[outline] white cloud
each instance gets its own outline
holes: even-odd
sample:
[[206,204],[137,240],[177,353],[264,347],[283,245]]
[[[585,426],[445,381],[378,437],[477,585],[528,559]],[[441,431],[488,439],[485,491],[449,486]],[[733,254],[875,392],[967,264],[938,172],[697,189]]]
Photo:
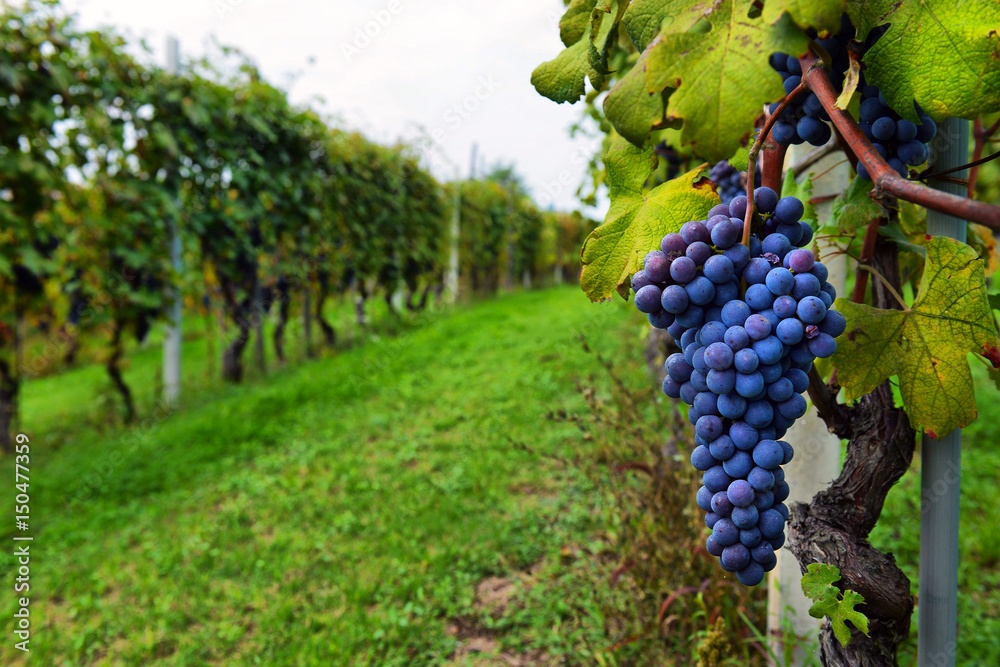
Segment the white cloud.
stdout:
[[[110,24],[137,37],[145,38],[161,63],[167,34],[178,36],[185,58],[211,53],[211,40],[238,47],[251,57],[269,80],[288,89],[294,102],[307,103],[320,96],[327,102],[320,108],[379,141],[413,140],[419,136],[418,128],[446,130],[446,135],[426,157],[439,178],[451,178],[458,167],[466,174],[473,142],[485,161],[514,162],[538,196],[571,173],[571,183],[553,201],[561,210],[579,207],[572,193],[586,176],[578,154],[594,149],[594,140],[568,138],[568,127],[581,117],[580,106],[557,105],[539,96],[530,85],[530,73],[537,64],[555,56],[561,48],[556,21],[563,8],[560,0],[507,0],[503,2],[384,0],[280,2],[276,0],[172,0],[168,2],[136,2],[132,0],[66,0],[65,7],[78,13],[83,26]],[[448,123],[447,111],[473,96],[484,78],[499,84],[456,126]],[[351,46],[349,63],[343,46]]]

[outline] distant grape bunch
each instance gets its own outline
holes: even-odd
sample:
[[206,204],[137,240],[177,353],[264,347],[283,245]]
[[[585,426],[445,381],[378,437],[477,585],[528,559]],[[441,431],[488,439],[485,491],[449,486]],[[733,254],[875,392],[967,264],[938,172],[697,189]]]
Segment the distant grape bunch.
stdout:
[[[771,136],[778,143],[784,145],[797,145],[806,142],[814,146],[822,146],[830,140],[832,132],[828,123],[829,117],[823,109],[815,93],[810,92],[789,103],[779,120],[772,127]],[[838,34],[817,42],[830,55],[832,62],[830,77],[836,89],[841,88],[849,62],[846,47],[855,32],[846,16],[843,16],[841,29]],[[769,57],[770,66],[782,76],[785,95],[791,93],[801,82],[802,69],[797,58],[777,51]],[[780,102],[773,102],[768,111],[774,113]],[[815,39],[817,35],[813,32],[810,36]]]
[[[743,178],[746,172],[739,171],[726,160],[721,160],[710,169],[709,178],[716,183],[721,202],[727,205],[736,197],[746,190]],[[761,176],[759,168],[755,172],[755,187],[760,184]]]
[[[776,564],[775,550],[783,545],[789,491],[781,466],[792,460],[793,447],[781,439],[792,424],[806,413],[807,374],[816,357],[827,358],[837,350],[835,338],[845,331],[846,319],[831,308],[837,292],[827,281],[827,270],[806,247],[813,237],[812,227],[802,220],[804,205],[795,197],[780,198],[771,188],[761,187],[754,191],[755,227],[763,230],[763,241],[751,234],[749,247],[741,243],[748,197],[741,195],[710,210],[707,220],[691,221],[662,239],[661,248],[646,254],[643,268],[632,277],[636,306],[654,326],[668,331],[683,351],[667,358],[663,393],[689,404],[688,419],[695,428],[695,444],[690,461],[704,476],[696,498],[711,532],[706,549],[744,585],[757,585]],[[747,287],[741,297],[741,282]]]
[[[891,109],[877,87],[872,85],[865,85],[863,74],[859,87],[862,91],[862,98],[859,111],[859,127],[870,141],[875,149],[900,176],[907,177],[908,173],[907,166],[918,166],[927,161],[930,151],[927,144],[936,136],[937,128],[935,122],[917,107],[920,125],[902,118]],[[863,164],[859,163],[857,167],[858,176],[867,180],[872,180]]]

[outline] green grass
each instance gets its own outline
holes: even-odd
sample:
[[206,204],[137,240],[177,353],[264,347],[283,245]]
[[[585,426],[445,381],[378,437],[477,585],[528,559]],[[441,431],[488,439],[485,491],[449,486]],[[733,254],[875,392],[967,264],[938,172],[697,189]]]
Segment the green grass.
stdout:
[[[205,326],[187,321],[184,403],[173,415],[155,409],[160,352],[158,339],[130,348],[128,377],[139,400],[142,424],[126,429],[107,417],[114,404],[101,368],[93,365],[31,381],[25,388],[22,431],[32,436],[31,660],[13,648],[13,637],[0,644],[0,664],[77,665],[401,665],[490,664],[456,649],[471,634],[494,639],[501,650],[559,664],[636,664],[645,649],[638,643],[609,652],[609,574],[617,565],[603,537],[616,526],[606,491],[580,469],[559,459],[589,454],[573,423],[545,418],[550,411],[584,409],[575,380],[601,371],[574,339],[580,333],[641,384],[640,321],[628,306],[592,306],[572,287],[512,295],[402,323],[393,322],[380,302],[372,305],[376,325],[365,335],[350,327],[351,303],[330,304],[348,348],[310,363],[290,344],[291,364],[260,377],[247,350],[248,383],[235,387],[219,383]],[[1000,404],[997,391],[978,370],[980,419],[964,433],[959,664],[1000,664],[1000,547],[992,509],[1000,504]],[[872,542],[893,552],[916,586],[919,545],[919,460],[891,494]],[[491,576],[514,582],[508,603],[496,610],[476,599],[476,586]],[[9,549],[0,559],[5,585],[14,586]],[[11,593],[0,599],[0,615],[9,619],[17,603]],[[0,499],[3,516],[12,516],[13,489]],[[0,475],[13,479],[13,460],[0,460]]]
[[[58,443],[37,437],[31,457],[32,528],[32,660],[34,664],[332,664],[437,665],[456,649],[456,638],[445,629],[453,619],[475,615],[474,587],[482,578],[521,571],[596,526],[591,492],[584,477],[512,445],[524,441],[541,454],[572,454],[577,430],[544,419],[550,409],[581,407],[572,379],[594,367],[572,338],[576,333],[615,321],[608,308],[594,310],[572,289],[520,294],[459,311],[393,338],[384,338],[321,361],[276,371],[264,382],[214,389],[189,398],[183,410],[130,431],[84,426]],[[36,381],[26,390],[24,430],[34,436],[51,419],[69,433],[61,407],[78,403],[81,411],[101,382],[91,367]],[[157,361],[155,347],[133,356],[132,373]],[[18,664],[22,657],[7,640],[0,648],[0,662]],[[14,601],[8,594],[0,604],[0,613],[10,619]],[[552,626],[562,612],[556,608],[536,622]],[[5,459],[0,466],[9,480],[13,462]]]

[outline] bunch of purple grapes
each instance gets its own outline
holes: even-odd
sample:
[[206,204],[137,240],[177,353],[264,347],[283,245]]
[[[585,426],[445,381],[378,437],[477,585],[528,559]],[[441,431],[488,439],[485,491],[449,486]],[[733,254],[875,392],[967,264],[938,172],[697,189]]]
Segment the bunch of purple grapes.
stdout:
[[[927,145],[936,135],[937,128],[935,122],[918,108],[919,125],[902,118],[889,107],[879,89],[872,85],[865,85],[863,75],[859,86],[863,95],[859,114],[860,118],[859,126],[878,152],[898,174],[904,177],[908,175],[907,165],[917,166],[927,161],[930,151]],[[863,164],[859,163],[857,169],[858,176],[867,180],[872,180]]]
[[[695,445],[690,458],[695,468],[703,473],[703,484],[696,497],[712,533],[705,546],[744,585],[757,585],[776,564],[775,550],[784,544],[784,527],[789,515],[784,503],[789,491],[781,466],[792,460],[793,448],[781,439],[789,427],[806,412],[807,373],[816,357],[831,357],[847,321],[831,307],[837,293],[827,281],[827,270],[806,247],[814,235],[808,223],[800,220],[805,208],[796,197],[779,198],[771,188],[761,187],[754,192],[755,228],[763,229],[763,241],[751,234],[749,246],[741,244],[747,200],[745,194],[711,209],[707,220],[689,222],[662,239],[661,248],[645,255],[644,268],[634,275],[635,304],[655,327],[667,329],[683,351],[667,358],[663,393],[689,404],[688,419],[695,428]],[[747,287],[741,296],[741,280]]]
[[[777,143],[784,145],[796,145],[807,142],[816,147],[827,143],[833,134],[826,121],[830,120],[815,94],[811,92],[792,101],[772,128],[771,135]],[[839,34],[817,41],[831,56],[832,64],[830,76],[832,82],[837,90],[842,86],[845,72],[849,64],[849,57],[845,48],[855,33],[846,15],[842,19],[841,29]],[[801,83],[802,70],[797,58],[781,52],[775,52],[769,58],[770,66],[781,75],[786,96]],[[776,102],[770,105],[769,110],[773,114],[780,103]],[[817,35],[813,32],[810,36],[815,39]]]

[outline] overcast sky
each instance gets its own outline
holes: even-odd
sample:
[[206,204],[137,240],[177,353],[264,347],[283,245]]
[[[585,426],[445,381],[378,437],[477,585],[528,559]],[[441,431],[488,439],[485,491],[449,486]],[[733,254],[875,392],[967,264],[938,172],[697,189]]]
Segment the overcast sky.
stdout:
[[581,117],[581,105],[558,105],[538,95],[529,83],[532,68],[559,53],[558,23],[563,7],[561,0],[506,0],[502,2],[470,2],[466,0],[334,0],[171,0],[165,3],[130,0],[65,0],[64,7],[78,14],[82,26],[112,25],[134,38],[145,38],[162,63],[168,33],[181,41],[182,60],[213,52],[212,41],[238,47],[252,58],[268,80],[288,90],[294,103],[310,103],[381,143],[426,138],[425,159],[439,179],[451,179],[457,171],[469,175],[471,146],[478,143],[479,167],[501,161],[515,163],[539,203],[566,210],[579,208],[574,192],[585,177],[586,161],[600,141],[587,137],[569,138],[568,127]]

